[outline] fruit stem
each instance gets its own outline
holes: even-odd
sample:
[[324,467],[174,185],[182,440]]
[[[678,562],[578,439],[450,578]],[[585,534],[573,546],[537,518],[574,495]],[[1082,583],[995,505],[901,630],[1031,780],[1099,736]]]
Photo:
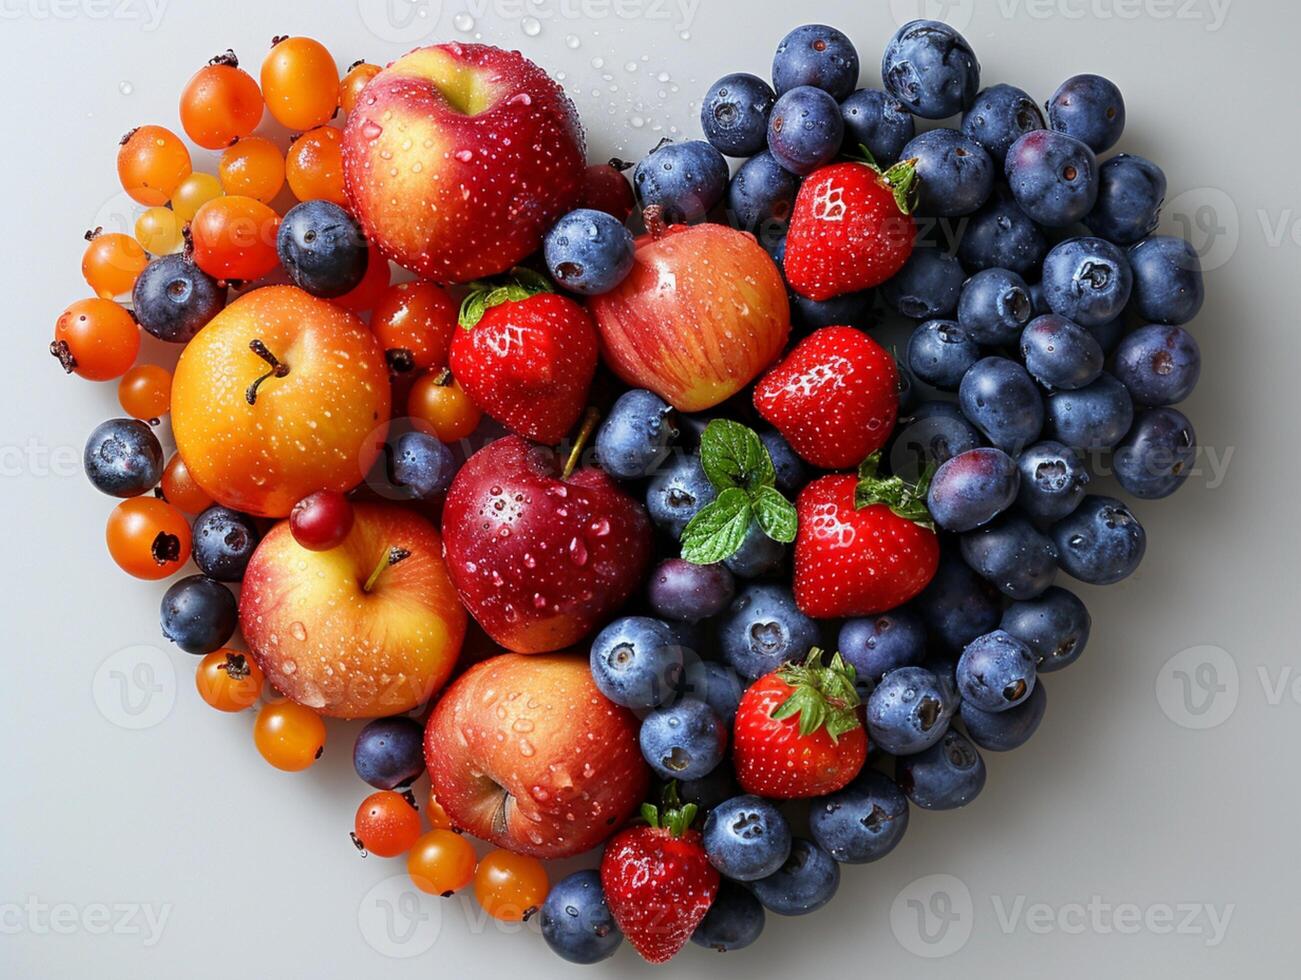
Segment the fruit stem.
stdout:
[[290,368],[275,357],[260,339],[254,338],[249,345],[250,350],[269,365],[272,370],[258,378],[249,386],[246,392],[246,399],[249,405],[255,405],[258,391],[262,383],[272,377],[283,378],[289,373]]
[[658,241],[665,233],[667,225],[664,219],[664,210],[661,204],[653,204],[644,209],[642,215],[645,226],[652,239]]
[[409,550],[395,546],[387,548],[374,569],[370,574],[363,586],[363,592],[370,593],[373,589],[384,571],[389,568],[398,564],[412,555]]
[[594,431],[600,416],[598,411],[594,407],[589,407],[584,414],[583,420],[565,464],[561,476],[561,480],[568,480],[577,466],[584,448]]

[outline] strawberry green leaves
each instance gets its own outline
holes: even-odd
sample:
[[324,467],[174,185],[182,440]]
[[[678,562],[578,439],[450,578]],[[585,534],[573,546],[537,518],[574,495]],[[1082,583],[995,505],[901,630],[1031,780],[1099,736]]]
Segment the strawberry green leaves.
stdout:
[[929,464],[914,484],[896,476],[881,476],[879,472],[880,452],[867,456],[859,468],[854,504],[857,511],[878,504],[885,504],[897,516],[934,530],[934,524],[926,505],[928,487],[935,468],[934,462]]
[[719,493],[717,497],[692,518],[682,535],[682,558],[695,564],[712,564],[728,558],[740,548],[752,521],[757,522],[762,531],[776,542],[791,543],[796,537],[797,520],[795,507],[775,488],[776,475],[770,455],[755,431],[734,421],[719,419],[710,422],[701,438],[701,465],[708,479]]
[[860,723],[856,712],[860,699],[855,686],[856,672],[838,653],[834,654],[829,665],[823,666],[821,649],[813,648],[803,665],[787,665],[778,674],[792,689],[790,696],[773,710],[771,717],[778,721],[791,717],[798,717],[800,734],[806,736],[824,728],[834,743],[840,736],[859,727]]
[[916,205],[921,180],[916,171],[917,158],[900,161],[883,171],[866,145],[859,144],[856,152],[846,154],[848,159],[865,164],[879,175],[881,181],[891,192],[900,212],[906,215],[911,214]]
[[540,293],[552,293],[556,291],[549,279],[535,271],[524,267],[517,267],[508,274],[499,278],[471,283],[459,309],[458,322],[461,327],[468,330],[476,326],[488,309],[506,302],[521,301]]

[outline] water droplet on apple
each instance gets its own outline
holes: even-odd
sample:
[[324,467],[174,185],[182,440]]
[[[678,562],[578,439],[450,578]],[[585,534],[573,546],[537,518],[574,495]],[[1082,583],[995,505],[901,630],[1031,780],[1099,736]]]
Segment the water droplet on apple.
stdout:
[[457,150],[453,155],[455,159],[461,162],[466,163],[470,162],[473,158],[474,155],[472,150],[468,149]]
[[519,751],[521,755],[527,758],[533,756],[536,750],[531,741],[526,738],[521,738],[518,744]]
[[571,540],[568,546],[568,554],[571,561],[577,565],[582,566],[587,563],[589,556],[587,546],[579,537],[575,536]]
[[531,96],[525,92],[521,92],[508,99],[506,105],[519,105],[527,107],[531,105],[532,101]]
[[547,598],[541,593],[535,593],[533,597],[533,603],[536,609],[544,609],[547,604]]
[[361,132],[363,137],[369,141],[373,141],[379,138],[383,132],[383,127],[373,121],[368,120],[363,124]]
[[296,641],[302,642],[307,639],[307,633],[304,624],[299,621],[294,621],[290,627],[290,633]]

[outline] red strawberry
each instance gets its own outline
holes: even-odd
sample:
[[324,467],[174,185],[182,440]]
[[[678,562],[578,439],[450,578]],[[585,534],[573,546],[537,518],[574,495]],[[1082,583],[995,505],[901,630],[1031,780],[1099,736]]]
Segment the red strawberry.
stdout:
[[833,163],[815,171],[806,178],[796,197],[786,241],[784,268],[788,283],[799,294],[818,301],[876,286],[895,276],[912,252],[916,228],[909,212],[916,179],[913,161],[904,161],[882,173],[873,164],[858,162]]
[[753,401],[760,415],[775,426],[800,456],[824,470],[851,468],[885,444],[897,418],[899,398],[899,374],[893,357],[864,333],[847,326],[828,326],[812,332],[756,384]]
[[649,825],[627,828],[607,843],[600,868],[601,883],[609,909],[622,932],[645,961],[656,964],[668,961],[685,945],[709,909],[719,888],[720,876],[705,854],[699,832],[689,828],[698,810],[694,803],[676,808],[676,794],[670,793],[670,804],[663,812],[648,803],[641,812]]
[[798,527],[794,560],[794,596],[800,609],[814,618],[865,617],[894,608],[918,595],[932,579],[939,561],[939,544],[925,507],[927,476],[914,486],[897,477],[877,476],[878,454],[865,460],[858,475],[828,475],[809,484],[797,498]]
[[842,789],[857,776],[866,759],[867,738],[857,710],[860,701],[855,688],[855,671],[836,653],[829,666],[822,665],[822,651],[814,647],[804,665],[789,664],[757,680],[743,695],[735,718],[733,758],[737,780],[746,792],[774,799],[812,798]]
[[476,404],[512,431],[546,445],[560,442],[573,426],[583,410],[597,363],[599,344],[595,327],[584,308],[569,298],[550,292],[550,282],[526,270],[517,270],[506,280],[476,286],[462,304],[459,329],[449,348],[451,372]]

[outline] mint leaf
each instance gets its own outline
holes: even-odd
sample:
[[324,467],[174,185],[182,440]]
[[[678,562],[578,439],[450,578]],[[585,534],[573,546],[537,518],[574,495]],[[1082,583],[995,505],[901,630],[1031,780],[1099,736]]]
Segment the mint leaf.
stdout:
[[712,564],[723,560],[735,553],[742,544],[753,515],[750,499],[745,491],[737,487],[730,487],[723,490],[716,499],[700,510],[687,525],[682,534],[682,558],[694,564]]
[[744,425],[730,420],[716,419],[709,423],[701,438],[701,463],[707,477],[717,490],[737,487],[752,491],[765,486],[772,487],[775,482],[775,471],[769,454],[756,433]]
[[776,488],[764,486],[760,488],[751,495],[751,500],[754,516],[764,533],[773,540],[783,543],[790,543],[795,540],[798,522],[796,508]]

